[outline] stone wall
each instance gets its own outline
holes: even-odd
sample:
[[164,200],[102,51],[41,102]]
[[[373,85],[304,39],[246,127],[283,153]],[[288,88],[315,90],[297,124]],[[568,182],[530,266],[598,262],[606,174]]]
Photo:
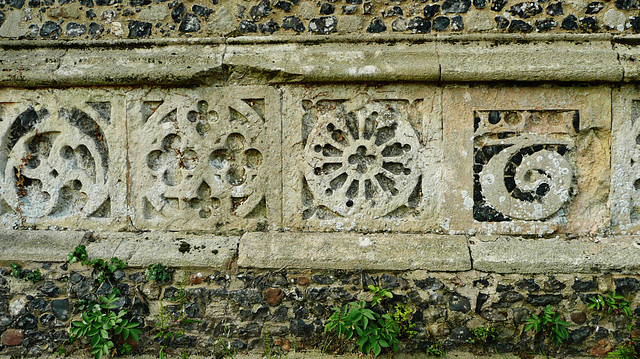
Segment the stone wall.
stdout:
[[[86,305],[117,289],[120,307],[141,324],[142,336],[132,355],[160,353],[223,356],[252,350],[270,356],[313,349],[328,353],[349,353],[355,346],[323,331],[333,307],[372,298],[369,284],[390,290],[394,297],[373,309],[393,313],[398,302],[411,309],[417,335],[402,340],[400,352],[423,353],[433,344],[473,353],[513,353],[523,358],[539,352],[561,357],[604,355],[639,335],[640,246],[639,97],[638,5],[635,1],[593,2],[477,0],[413,1],[203,1],[0,0],[0,295],[0,355],[37,356],[65,348],[68,354],[88,355],[82,343],[68,343],[68,329]],[[559,346],[525,328],[526,321],[549,304],[569,325],[569,338]],[[121,258],[128,266],[101,279],[95,269],[67,261],[67,255],[81,244],[92,258]],[[627,299],[631,314],[588,309],[591,299],[616,292]],[[159,262],[174,274],[169,282],[156,283],[144,271]],[[476,328],[494,328],[500,334],[490,343],[471,343]],[[155,335],[170,330],[176,334],[160,340]]]

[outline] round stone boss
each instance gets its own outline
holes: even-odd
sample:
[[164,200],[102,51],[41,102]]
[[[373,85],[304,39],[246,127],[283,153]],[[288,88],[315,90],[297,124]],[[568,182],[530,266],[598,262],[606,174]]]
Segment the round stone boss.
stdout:
[[348,109],[347,106],[328,111],[318,110],[316,123],[309,136],[305,149],[305,177],[318,205],[323,205],[342,216],[361,214],[375,217],[387,214],[405,204],[420,179],[419,152],[421,146],[405,112],[399,111],[392,105],[381,102],[370,102],[356,109]]

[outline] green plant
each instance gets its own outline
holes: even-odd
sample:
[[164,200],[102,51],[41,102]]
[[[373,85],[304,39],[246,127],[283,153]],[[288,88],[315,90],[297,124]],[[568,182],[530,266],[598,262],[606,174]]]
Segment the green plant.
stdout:
[[608,313],[613,313],[617,314],[621,311],[625,313],[628,317],[632,317],[632,314],[629,305],[628,301],[622,295],[616,294],[615,289],[613,292],[603,296],[599,294],[597,297],[592,297],[588,299],[592,302],[588,304],[589,309],[594,309],[600,311],[605,311]]
[[567,328],[570,324],[561,319],[561,314],[555,312],[549,304],[542,311],[541,315],[532,314],[532,318],[527,319],[528,324],[525,326],[525,330],[532,330],[537,333],[542,332],[546,333],[548,335],[555,345],[560,345],[563,341],[568,339],[569,336]]
[[401,303],[397,303],[395,307],[395,311],[392,316],[393,320],[398,324],[399,328],[399,337],[409,339],[417,334],[417,332],[411,329],[415,327],[415,323],[411,323],[411,316],[413,313],[413,309],[407,307]]
[[[158,328],[158,333],[153,337],[156,339],[160,339],[160,350],[158,354],[160,359],[164,359],[166,355],[167,340],[168,341],[185,335],[185,330],[180,325],[187,323],[199,323],[200,321],[188,318],[186,316],[184,309],[186,304],[190,302],[189,294],[185,289],[187,278],[186,278],[181,281],[179,290],[170,300],[178,305],[178,307],[175,313],[168,313],[162,302],[155,326]],[[188,356],[185,350],[180,356]],[[178,326],[176,330],[175,324]]]
[[118,270],[126,269],[126,263],[115,256],[108,261],[101,259],[90,259],[86,251],[86,247],[84,245],[80,245],[75,247],[74,251],[68,254],[67,257],[69,263],[79,262],[83,265],[87,265],[93,267],[97,280],[101,283],[109,279]]
[[82,321],[73,321],[70,333],[74,340],[86,336],[90,338],[91,354],[93,354],[95,359],[100,359],[103,355],[107,355],[115,346],[114,341],[114,336],[121,336],[122,342],[116,349],[120,354],[128,354],[132,347],[126,342],[129,338],[137,343],[142,330],[137,328],[139,323],[130,321],[123,317],[127,315],[127,311],[121,310],[117,314],[112,310],[116,307],[114,303],[119,300],[113,293],[105,297],[100,297],[101,304],[96,304],[88,311],[81,312]]
[[616,350],[609,353],[608,354],[607,358],[614,359],[636,359],[640,358],[640,356],[635,347],[632,341],[622,343]]
[[75,247],[74,251],[68,254],[67,256],[67,260],[72,264],[79,261],[82,265],[87,265],[89,258],[84,245],[80,245],[76,247]]
[[443,347],[439,343],[435,343],[433,344],[428,346],[426,350],[426,355],[429,356],[435,356],[440,357],[444,356],[445,353]]
[[11,276],[21,279],[29,281],[36,283],[42,280],[42,275],[39,269],[33,270],[35,271],[23,270],[17,263],[11,262],[10,264],[11,272]]
[[42,275],[39,269],[36,269],[36,270],[29,272],[25,274],[23,279],[26,280],[36,283],[42,280]]
[[16,278],[20,278],[22,273],[21,267],[17,263],[11,262],[10,264],[11,272],[11,276],[15,277]]
[[126,268],[126,263],[115,256],[108,261],[101,259],[90,260],[89,264],[92,265],[96,274],[96,277],[99,282],[103,282],[111,277],[117,270],[121,270]]
[[227,358],[230,359],[235,359],[236,355],[236,351],[231,344],[231,342],[219,338],[215,339],[209,339],[209,343],[214,347],[215,351],[212,357],[219,359]]
[[[380,354],[383,348],[388,348],[396,352],[399,341],[400,328],[397,322],[393,320],[389,314],[380,315],[369,308],[369,304],[365,301],[351,302],[347,304],[342,308],[333,308],[334,314],[329,318],[325,327],[325,332],[336,330],[339,337],[343,337],[348,340],[355,337],[360,351],[364,354],[373,353],[375,357]],[[368,286],[374,295],[370,305],[374,306],[381,303],[384,298],[392,298],[391,292],[374,286]]]
[[477,327],[473,329],[471,338],[467,339],[467,343],[475,344],[479,343],[482,344],[486,344],[491,342],[497,338],[498,333],[498,329],[494,327]]
[[385,298],[389,298],[389,299],[393,298],[393,295],[389,290],[380,288],[373,285],[369,285],[368,288],[373,294],[373,298],[371,304],[372,306],[379,305]]
[[157,263],[149,266],[145,271],[146,276],[149,281],[155,281],[159,283],[168,283],[171,279],[171,274],[161,263]]

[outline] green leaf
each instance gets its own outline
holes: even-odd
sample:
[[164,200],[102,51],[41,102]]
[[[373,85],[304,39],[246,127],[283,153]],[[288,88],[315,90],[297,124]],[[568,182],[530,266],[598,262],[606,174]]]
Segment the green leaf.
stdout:
[[99,343],[101,338],[99,337],[101,336],[93,336],[91,339],[90,343],[92,347],[94,347],[98,346]]
[[137,329],[130,331],[130,335],[133,340],[133,341],[137,343],[139,340],[139,336],[141,333],[141,331]]
[[100,329],[100,336],[105,339],[108,339],[109,337],[108,332],[102,329],[101,331]]
[[360,337],[357,341],[357,345],[360,347],[366,343],[368,338],[366,337]]
[[373,348],[373,350],[374,356],[378,356],[380,354],[381,350],[381,349],[380,345],[376,343],[376,344]]

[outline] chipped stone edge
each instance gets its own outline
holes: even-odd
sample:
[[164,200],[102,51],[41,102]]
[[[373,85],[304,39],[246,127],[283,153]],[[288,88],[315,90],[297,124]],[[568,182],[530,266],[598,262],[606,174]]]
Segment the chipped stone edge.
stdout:
[[184,234],[173,232],[145,232],[141,233],[31,230],[5,230],[0,233],[0,263],[17,262],[64,262],[68,253],[80,244],[85,244],[91,258],[110,258],[115,256],[126,261],[130,267],[141,268],[154,263],[162,263],[171,267],[214,268],[230,268],[236,265],[241,268],[276,269],[284,268],[401,271],[424,270],[436,272],[459,272],[472,270],[505,274],[609,273],[618,274],[637,274],[640,270],[640,236],[615,236],[597,239],[584,237],[569,239],[565,237],[547,238],[528,238],[501,236],[467,236],[428,234],[390,234],[274,232],[258,232],[246,233],[242,236],[220,236],[204,234]]
[[173,232],[145,232],[137,233],[115,232],[52,231],[6,230],[0,233],[0,262],[63,262],[67,260],[67,256],[79,244],[85,245],[90,258],[108,258],[117,257],[125,261],[129,267],[140,268],[156,263],[174,267],[197,267],[224,268],[236,257],[240,236],[190,235]]
[[[233,76],[235,72],[247,77],[243,82],[261,84],[307,82],[417,81],[440,82],[481,82],[485,81],[536,82],[615,82],[640,80],[633,68],[634,62],[625,60],[640,52],[633,45],[640,41],[638,36],[615,37],[609,34],[528,34],[400,35],[381,35],[359,34],[330,36],[293,36],[132,40],[127,39],[87,41],[8,40],[0,42],[5,57],[4,68],[0,68],[0,83],[5,86],[170,85],[217,84],[229,81],[238,82]],[[115,68],[112,61],[96,61],[83,68],[75,66],[95,57],[96,50],[108,58],[118,58],[119,68]],[[323,62],[324,71],[301,71]],[[344,72],[345,62],[341,58],[357,71]],[[323,61],[328,53],[332,53],[335,61]],[[418,59],[407,65],[407,57]],[[168,48],[181,48],[173,54]],[[364,77],[358,69],[368,70]],[[193,56],[200,57],[202,61],[193,61]],[[153,69],[149,72],[149,64],[156,64]],[[451,63],[460,54],[459,62]],[[523,59],[527,59],[527,66],[523,66]],[[368,71],[377,66],[378,71]]]

